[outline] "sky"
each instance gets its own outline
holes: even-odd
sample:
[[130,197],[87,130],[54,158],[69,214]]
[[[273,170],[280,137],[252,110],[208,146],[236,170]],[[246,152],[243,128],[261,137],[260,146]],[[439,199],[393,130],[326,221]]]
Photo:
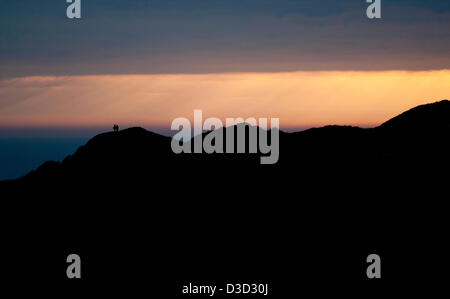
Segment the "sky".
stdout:
[[450,1],[398,0],[382,1],[382,18],[369,20],[366,15],[367,2],[363,0],[148,0],[82,0],[82,18],[78,20],[66,18],[66,0],[0,0],[0,128],[21,127],[65,127],[108,126],[114,122],[125,126],[142,125],[150,128],[169,127],[173,117],[192,117],[193,109],[203,109],[205,117],[279,117],[281,128],[302,128],[330,124],[375,126],[404,111],[417,105],[449,98],[450,40]]
[[39,76],[16,78],[0,82],[0,116],[0,126],[19,126],[39,127],[63,125],[77,127],[101,126],[105,124],[119,123],[123,126],[163,127],[178,116],[193,120],[193,109],[202,109],[204,117],[218,117],[224,119],[228,117],[278,117],[284,129],[335,124],[356,124],[366,127],[375,126],[414,106],[444,98],[450,94],[450,70],[435,71],[309,71],[265,73],[173,74],[61,76]]

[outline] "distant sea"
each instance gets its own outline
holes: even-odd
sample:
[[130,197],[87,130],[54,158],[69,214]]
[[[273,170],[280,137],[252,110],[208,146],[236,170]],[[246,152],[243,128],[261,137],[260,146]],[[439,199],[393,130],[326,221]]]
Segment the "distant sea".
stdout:
[[62,161],[65,157],[74,153],[79,147],[87,142],[90,138],[72,137],[64,137],[52,138],[44,137],[26,138],[2,137],[0,140],[0,180],[15,179],[25,175],[47,161]]

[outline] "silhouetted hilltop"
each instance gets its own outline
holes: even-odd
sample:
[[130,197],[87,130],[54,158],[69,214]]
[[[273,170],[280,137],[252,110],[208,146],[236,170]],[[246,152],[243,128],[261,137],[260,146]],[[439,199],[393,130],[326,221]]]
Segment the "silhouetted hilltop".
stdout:
[[[450,132],[450,101],[445,101],[419,106],[399,115],[374,129],[365,129],[348,126],[329,126],[292,133],[280,132],[280,152],[278,164],[265,167],[285,168],[304,167],[329,167],[333,165],[359,166],[364,165],[375,165],[382,163],[403,162],[411,165],[430,163],[448,163]],[[116,179],[136,179],[143,180],[167,176],[187,169],[191,172],[201,169],[244,167],[262,168],[259,162],[262,153],[248,154],[173,154],[171,147],[171,138],[150,132],[142,128],[135,127],[116,132],[110,132],[97,135],[61,163],[55,162],[47,162],[21,180],[91,181],[100,178],[105,180]],[[225,131],[232,129],[236,131],[238,126],[246,126],[246,151],[248,151],[249,127],[241,124],[230,128],[220,128]],[[212,132],[207,132],[197,138],[203,139]],[[187,141],[192,149],[192,141]]]
[[88,141],[86,145],[80,147],[73,155],[66,158],[62,163],[68,166],[75,166],[79,164],[86,165],[92,163],[101,165],[104,164],[123,164],[139,162],[154,162],[161,159],[166,159],[171,153],[166,149],[170,149],[170,144],[171,138],[157,134],[138,127],[133,127],[117,132],[111,132],[100,134]]
[[395,158],[397,160],[401,160],[412,165],[416,163],[428,164],[439,163],[444,165],[449,162],[450,144],[450,103],[447,99],[439,102],[419,106],[409,110],[390,120],[375,129],[375,135],[374,139],[377,143],[377,147],[380,153],[385,157]]
[[448,130],[450,127],[450,101],[446,100],[441,100],[443,101],[418,106],[407,111],[387,121],[377,128],[385,130],[408,131],[415,132],[428,130],[430,133],[434,131]]
[[[329,126],[293,133],[280,132],[279,162],[272,165],[260,165],[260,154],[173,154],[171,147],[171,139],[137,127],[96,136],[61,163],[48,162],[21,179],[2,183],[2,203],[7,203],[5,211],[13,217],[5,228],[22,224],[23,230],[16,238],[33,237],[23,248],[23,257],[49,240],[58,245],[65,239],[64,254],[85,245],[80,252],[86,257],[86,252],[97,255],[88,257],[86,269],[92,273],[112,273],[104,279],[106,288],[113,282],[121,286],[124,278],[134,283],[140,276],[130,275],[137,266],[147,273],[149,268],[164,279],[164,272],[189,279],[211,273],[218,274],[254,272],[271,275],[286,272],[271,270],[284,265],[295,265],[294,270],[304,269],[305,261],[318,254],[320,258],[311,259],[312,267],[305,269],[316,278],[330,271],[330,251],[340,263],[338,269],[354,268],[357,279],[365,278],[367,253],[375,251],[387,255],[398,250],[397,273],[404,275],[405,264],[416,270],[416,264],[410,265],[411,259],[404,259],[404,252],[424,253],[416,244],[429,248],[432,240],[443,240],[447,210],[438,206],[447,199],[450,133],[448,102],[439,102],[411,110],[377,128],[367,129],[345,126]],[[64,273],[66,256],[60,256],[44,246],[37,258],[46,268],[48,260],[55,259],[55,273]],[[29,259],[19,259],[23,265],[21,269],[29,269]],[[142,285],[148,286],[148,280],[142,275]],[[300,248],[307,248],[305,253],[299,256]],[[237,130],[237,126],[220,130]],[[298,281],[296,277],[290,285],[295,286]],[[202,139],[210,136],[210,132],[202,135]],[[413,277],[418,274],[410,269]]]

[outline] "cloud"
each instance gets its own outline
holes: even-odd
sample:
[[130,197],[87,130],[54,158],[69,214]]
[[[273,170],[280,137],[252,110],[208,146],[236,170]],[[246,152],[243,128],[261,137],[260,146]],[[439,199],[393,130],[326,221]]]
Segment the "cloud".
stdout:
[[304,1],[280,0],[241,0],[237,1],[199,0],[173,0],[143,1],[93,0],[83,2],[83,20],[68,20],[65,16],[66,3],[62,1],[2,1],[0,24],[0,78],[37,75],[67,75],[183,73],[266,72],[304,70],[424,70],[450,68],[450,57],[447,52],[450,45],[450,12],[447,1],[383,1],[383,20],[368,20],[364,13],[368,4],[363,1],[310,0]]

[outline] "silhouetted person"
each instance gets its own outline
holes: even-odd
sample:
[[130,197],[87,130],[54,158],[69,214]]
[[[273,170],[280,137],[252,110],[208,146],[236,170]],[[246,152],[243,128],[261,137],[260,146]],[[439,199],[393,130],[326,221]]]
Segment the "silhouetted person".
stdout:
[[116,123],[114,126],[113,124],[113,130],[114,132],[118,132],[119,131],[119,127]]

